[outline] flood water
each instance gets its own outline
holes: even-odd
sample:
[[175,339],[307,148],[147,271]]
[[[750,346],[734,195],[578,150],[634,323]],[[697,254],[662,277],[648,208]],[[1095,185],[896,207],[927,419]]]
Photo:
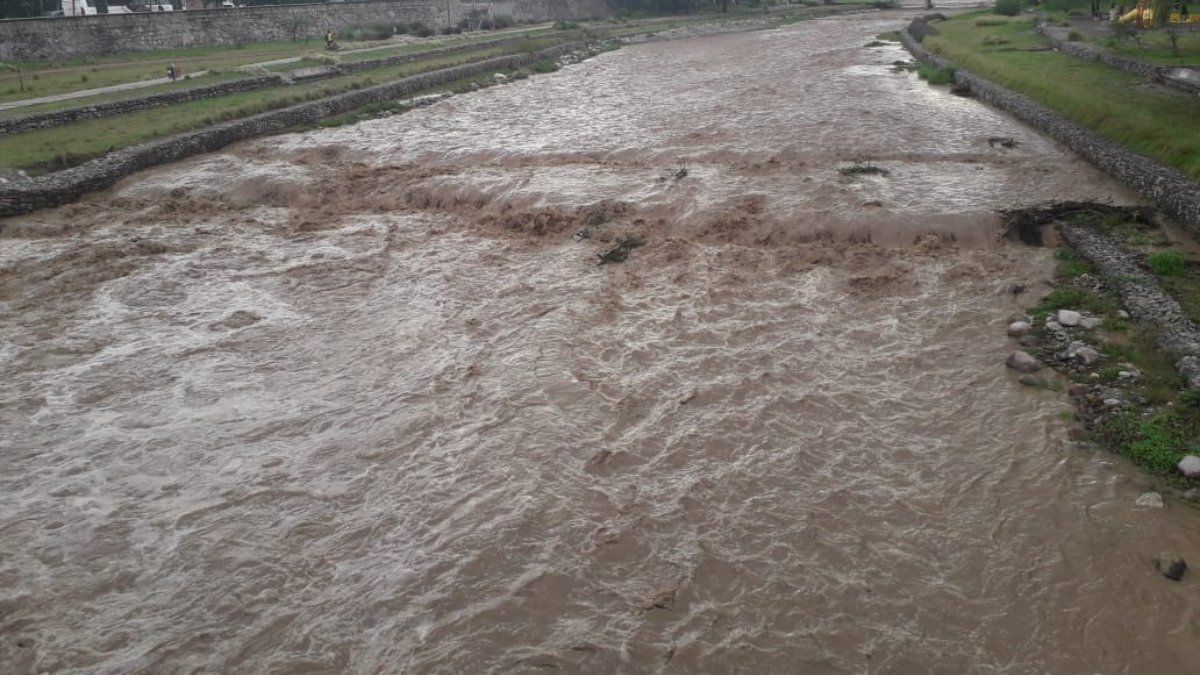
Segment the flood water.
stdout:
[[[1007,321],[1043,293],[1052,267],[1049,252],[1001,242],[994,210],[1054,199],[1129,199],[1105,177],[1000,113],[890,70],[901,48],[863,46],[905,18],[901,12],[815,20],[775,30],[636,45],[548,74],[355,126],[264,139],[138,175],[79,204],[7,221],[0,245],[0,450],[0,662],[6,672],[194,673],[410,672],[1180,673],[1200,664],[1200,576],[1172,584],[1149,561],[1166,547],[1200,563],[1200,512],[1170,501],[1164,510],[1134,506],[1149,481],[1119,459],[1072,443],[1065,394],[1022,387],[1004,367]],[[624,263],[596,264],[624,236],[644,239]],[[857,159],[891,171],[889,175],[840,176]],[[1001,291],[1010,281],[1031,286],[1018,298]],[[1013,137],[1016,148],[991,147],[989,137]]]

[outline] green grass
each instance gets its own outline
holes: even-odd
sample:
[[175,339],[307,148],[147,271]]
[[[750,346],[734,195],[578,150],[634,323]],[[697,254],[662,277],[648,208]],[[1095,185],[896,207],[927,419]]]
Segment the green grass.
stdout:
[[70,108],[95,105],[115,101],[126,100],[166,92],[220,83],[251,76],[255,73],[232,71],[210,72],[210,73],[201,77],[181,79],[176,82],[150,86],[136,89],[52,102],[0,111],[0,119],[20,117]]
[[521,53],[531,46],[544,48],[544,40],[482,49],[302,84],[269,88],[173,105],[111,118],[82,121],[51,129],[36,130],[0,138],[0,168],[22,168],[34,173],[58,170],[123,147],[221,122],[402,78],[431,70],[513,53]]
[[932,85],[949,85],[954,83],[954,71],[952,68],[940,67],[924,64],[920,64],[917,69],[918,76]]
[[[999,25],[977,26],[977,21],[987,18],[993,24],[998,17],[982,11],[960,15],[937,24],[939,34],[925,38],[925,46],[954,64],[1029,96],[1063,115],[1136,152],[1147,155],[1192,177],[1200,178],[1200,99],[1148,86],[1136,76],[1093,62],[1081,60],[1046,49],[1046,41],[1033,30],[1033,20],[1025,17],[1013,17]],[[985,45],[984,39],[990,35],[1007,40],[1007,44]]]
[[1179,28],[1177,34],[1179,55],[1173,54],[1166,30],[1161,29],[1140,31],[1136,34],[1140,41],[1140,47],[1137,41],[1131,39],[1121,42],[1108,38],[1102,41],[1092,40],[1094,42],[1099,42],[1119,53],[1135,58],[1163,65],[1200,65],[1200,31],[1194,32],[1186,28]]
[[305,42],[270,42],[249,44],[240,48],[219,47],[158,51],[63,61],[47,61],[25,62],[18,64],[24,71],[25,91],[20,90],[18,76],[13,72],[0,72],[0,102],[40,97],[151,79],[165,77],[167,65],[173,63],[185,74],[215,69],[223,71],[256,62],[299,56],[312,51],[320,45],[318,40]]
[[1093,270],[1091,263],[1081,257],[1072,249],[1063,247],[1055,251],[1055,259],[1060,262],[1059,269],[1059,273],[1065,277],[1072,278],[1080,276]]
[[1168,277],[1175,277],[1182,276],[1186,269],[1186,260],[1181,252],[1174,250],[1167,250],[1152,254],[1147,259],[1147,265],[1157,275]]
[[1157,411],[1146,417],[1131,412],[1115,416],[1098,427],[1098,437],[1102,442],[1153,473],[1172,474],[1182,456],[1200,452],[1200,409],[1184,405],[1178,405]]
[[[173,63],[185,74],[209,70],[225,72],[254,63],[323,53],[322,40],[315,38],[296,42],[279,41],[248,44],[240,47],[211,47],[143,52],[101,57],[55,61],[30,61],[17,63],[23,70],[26,89],[21,92],[17,73],[0,70],[0,102],[40,97],[164,77],[168,63]],[[468,37],[446,36],[396,46],[349,54],[341,53],[338,57],[345,62],[367,60],[398,54],[425,51],[449,45],[466,44],[497,39],[505,34],[487,33]],[[343,50],[375,46],[369,43],[356,44],[347,42],[341,45]],[[546,32],[547,27],[535,27],[512,32],[534,34]],[[272,68],[276,70],[291,70],[304,64],[284,64]],[[77,99],[71,105],[77,105],[92,99]],[[138,93],[148,93],[144,88]]]

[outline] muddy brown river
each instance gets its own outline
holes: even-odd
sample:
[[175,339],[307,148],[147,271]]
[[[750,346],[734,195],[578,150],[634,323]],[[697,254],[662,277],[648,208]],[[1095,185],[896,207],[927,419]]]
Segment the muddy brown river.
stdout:
[[[1122,460],[1071,441],[1066,395],[1021,387],[1002,364],[1012,347],[1003,327],[1044,291],[1053,265],[1048,252],[1002,242],[994,209],[1058,199],[1131,199],[1119,186],[1027,128],[980,104],[890,70],[901,48],[864,46],[877,33],[901,26],[904,12],[821,19],[779,29],[636,45],[548,74],[355,126],[268,138],[141,174],[78,204],[6,221],[0,244],[0,452],[0,671],[20,673],[466,673],[549,671],[600,673],[1184,673],[1200,668],[1200,575],[1170,583],[1149,562],[1166,547],[1200,563],[1200,512],[1171,501],[1163,510],[1134,505],[1151,482]],[[627,237],[645,241],[624,262],[597,266],[597,256]],[[840,176],[853,161],[869,161],[889,175]],[[1002,289],[1015,281],[1031,288],[1015,299]],[[989,137],[1013,137],[1016,148],[992,147]]]

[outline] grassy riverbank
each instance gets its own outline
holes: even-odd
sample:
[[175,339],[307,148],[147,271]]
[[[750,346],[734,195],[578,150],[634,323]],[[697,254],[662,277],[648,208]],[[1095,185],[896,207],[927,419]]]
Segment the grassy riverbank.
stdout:
[[986,11],[964,14],[935,24],[938,34],[926,36],[923,46],[954,64],[1030,97],[1078,123],[1141,154],[1146,155],[1200,180],[1200,99],[1147,83],[1131,74],[1094,62],[1086,61],[1050,50],[1044,38],[1034,30],[1034,19],[1027,17],[1004,18]]
[[[1027,347],[1070,380],[1067,389],[1097,443],[1181,488],[1194,488],[1198,484],[1179,475],[1176,466],[1185,455],[1200,454],[1200,390],[1189,389],[1176,367],[1176,358],[1159,346],[1159,329],[1132,319],[1122,310],[1122,297],[1114,285],[1121,280],[1086,258],[1082,253],[1065,245],[1056,251],[1055,288],[1028,312],[1033,329]],[[1166,294],[1180,303],[1186,316],[1195,323],[1200,312],[1200,253],[1185,236],[1164,230],[1158,225],[1117,209],[1108,214],[1073,214],[1066,222],[1098,231],[1136,260]],[[1103,321],[1095,327],[1061,327],[1054,322],[1059,309],[1075,310]],[[1068,355],[1082,344],[1097,350],[1098,359],[1091,363]]]
[[[273,41],[241,45],[152,51],[66,60],[27,61],[11,64],[22,70],[0,70],[0,102],[42,97],[164,77],[168,64],[174,64],[183,75],[205,71],[217,75],[248,65],[284,59],[300,58],[323,51],[323,41],[318,38],[290,41]],[[552,29],[547,25],[481,33],[468,36],[445,36],[406,42],[385,41],[341,42],[342,50],[365,49],[369,51],[343,55],[344,60],[359,60],[446,46],[494,39],[508,35],[534,34]],[[208,77],[195,79],[190,85],[209,82]],[[77,99],[73,104],[78,105],[88,99]]]
[[114,117],[83,121],[49,129],[36,130],[0,138],[0,168],[24,169],[36,174],[61,169],[124,147],[218,123],[378,84],[433,70],[505,55],[535,52],[580,37],[576,35],[562,35],[555,38],[528,39],[507,45],[474,50],[447,56],[417,60],[403,65],[382,68],[296,85],[284,85],[162,107]]

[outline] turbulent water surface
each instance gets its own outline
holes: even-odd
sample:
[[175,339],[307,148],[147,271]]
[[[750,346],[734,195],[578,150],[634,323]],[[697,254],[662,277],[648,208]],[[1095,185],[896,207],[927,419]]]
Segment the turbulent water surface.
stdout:
[[[1127,199],[1116,185],[1037,135],[984,106],[890,70],[900,48],[862,46],[904,18],[897,13],[816,20],[776,30],[636,45],[539,77],[354,126],[265,139],[142,174],[79,204],[6,221],[1,247],[0,659],[6,672],[619,672],[1158,673],[1194,671],[1200,657],[1200,595],[1195,574],[1173,584],[1155,573],[1149,558],[1165,547],[1200,561],[1200,516],[1186,507],[1136,508],[1146,480],[1121,461],[1070,442],[1064,395],[1020,387],[1005,369],[1005,322],[1045,289],[1047,252],[1001,243],[994,209],[1053,199]],[[634,238],[645,242],[622,263],[598,266],[596,255]],[[889,170],[889,175],[840,176],[857,159]],[[1032,287],[1018,298],[1001,291],[1011,281]],[[989,145],[989,137],[1013,137],[1016,148]]]

